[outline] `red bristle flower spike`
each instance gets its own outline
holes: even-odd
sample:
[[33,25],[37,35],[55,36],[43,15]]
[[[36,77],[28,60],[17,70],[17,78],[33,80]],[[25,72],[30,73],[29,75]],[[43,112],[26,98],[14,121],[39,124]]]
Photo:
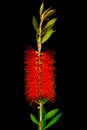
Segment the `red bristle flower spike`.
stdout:
[[[34,105],[35,103],[39,105],[37,108],[39,109],[39,119],[35,119],[37,118],[32,114],[30,114],[30,117],[33,122],[34,123],[38,125],[38,130],[44,130],[48,128],[58,121],[57,120],[61,117],[62,112],[56,115],[55,115],[58,111],[60,109],[54,109],[47,113],[45,109],[44,104],[48,102],[54,102],[56,95],[55,90],[56,86],[55,81],[55,69],[54,52],[52,51],[48,51],[42,52],[42,46],[51,36],[55,31],[54,29],[53,31],[53,27],[57,19],[58,18],[55,18],[49,19],[51,15],[53,15],[54,14],[56,10],[49,8],[48,9],[44,11],[44,2],[42,2],[39,12],[40,16],[40,21],[39,25],[38,22],[35,16],[34,15],[32,20],[34,28],[36,32],[37,50],[37,51],[35,50],[30,46],[27,47],[25,51],[24,60],[25,68],[24,66],[25,74],[24,78],[25,82],[25,90],[26,100],[31,104],[29,105]],[[51,121],[48,122],[48,124],[47,124],[47,120],[50,119],[51,117]],[[45,21],[45,24],[42,23]],[[46,22],[47,20],[47,24]]]
[[25,52],[25,89],[26,99],[31,103],[37,102],[35,101],[38,100],[46,98],[49,100],[47,101],[53,102],[53,101],[55,97],[55,78],[54,69],[55,71],[54,66],[54,57],[52,51],[49,51],[41,53],[41,55],[38,55],[37,50],[36,52],[33,48],[29,47],[28,47]]

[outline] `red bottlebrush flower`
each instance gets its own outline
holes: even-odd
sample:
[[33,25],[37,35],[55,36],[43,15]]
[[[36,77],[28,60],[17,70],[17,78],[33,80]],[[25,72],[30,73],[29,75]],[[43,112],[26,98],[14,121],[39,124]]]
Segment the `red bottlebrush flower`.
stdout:
[[38,55],[37,51],[36,51],[32,48],[30,47],[26,49],[25,54],[25,89],[26,99],[31,103],[33,103],[40,99],[46,98],[51,102],[53,102],[55,97],[55,81],[54,66],[53,67],[54,63],[54,55],[52,51],[49,51],[41,53],[41,55]]

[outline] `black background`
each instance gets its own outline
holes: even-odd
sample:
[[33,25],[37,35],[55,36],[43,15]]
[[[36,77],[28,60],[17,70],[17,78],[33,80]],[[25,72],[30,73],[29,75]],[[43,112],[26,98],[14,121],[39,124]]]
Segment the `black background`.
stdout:
[[[4,39],[8,41],[7,45],[4,41],[5,44],[4,51],[8,53],[5,53],[5,59],[7,55],[6,68],[7,73],[6,74],[7,80],[6,84],[8,84],[8,86],[5,91],[6,95],[4,105],[5,103],[5,109],[4,113],[6,113],[4,117],[4,122],[8,122],[7,124],[8,128],[19,130],[37,129],[36,125],[31,122],[29,115],[30,113],[34,113],[37,117],[38,110],[37,112],[36,106],[31,107],[26,101],[25,99],[24,88],[24,51],[27,44],[28,44],[32,45],[34,49],[36,49],[35,32],[33,28],[32,21],[32,16],[35,15],[39,20],[39,9],[40,5],[42,2],[42,0],[37,0],[39,1],[33,0],[29,2],[16,2],[12,3],[11,2],[9,6],[7,6],[7,10],[5,13],[5,34],[6,34]],[[46,43],[45,42],[42,48],[42,51],[45,51],[49,49],[53,49],[56,53],[55,59],[56,61],[55,68],[56,66],[56,76],[57,74],[56,81],[57,86],[56,89],[56,101],[52,104],[47,104],[46,107],[47,111],[50,111],[51,109],[58,108],[61,110],[59,111],[64,113],[63,114],[59,121],[53,126],[48,129],[52,129],[65,130],[65,57],[65,47],[64,26],[64,0],[44,0],[45,4],[45,9],[49,8],[50,6],[55,9],[56,9],[56,13],[53,15],[58,18],[58,19],[54,27],[56,31]]]

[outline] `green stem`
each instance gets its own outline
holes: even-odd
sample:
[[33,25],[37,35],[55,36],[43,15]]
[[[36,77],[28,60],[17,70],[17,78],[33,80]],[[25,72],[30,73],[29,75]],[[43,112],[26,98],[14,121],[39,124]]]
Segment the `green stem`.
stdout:
[[39,106],[40,112],[40,118],[39,125],[39,129],[37,130],[42,130],[42,100],[40,100],[40,108]]
[[41,38],[42,26],[43,19],[43,15],[42,14],[40,23],[39,28],[39,35],[38,40],[39,38],[38,49],[39,53],[41,50]]

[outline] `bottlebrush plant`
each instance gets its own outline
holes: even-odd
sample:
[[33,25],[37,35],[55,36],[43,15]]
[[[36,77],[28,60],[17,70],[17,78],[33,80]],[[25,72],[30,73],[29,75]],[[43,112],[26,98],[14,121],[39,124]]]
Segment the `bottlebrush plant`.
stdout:
[[[34,28],[36,32],[37,50],[34,50],[30,45],[25,51],[25,91],[26,99],[30,104],[31,105],[35,103],[38,104],[39,114],[39,119],[35,119],[37,118],[32,114],[30,114],[30,117],[33,122],[34,123],[38,126],[38,130],[45,130],[53,125],[58,121],[62,114],[62,112],[58,113],[57,115],[57,112],[59,112],[59,109],[54,109],[48,112],[46,112],[44,105],[45,103],[50,102],[54,102],[54,101],[56,97],[55,88],[56,88],[55,79],[55,68],[54,63],[55,65],[54,56],[54,51],[50,51],[42,52],[41,51],[42,44],[46,42],[55,31],[54,32],[53,27],[57,19],[57,18],[50,19],[50,15],[51,17],[55,12],[56,10],[49,8],[46,10],[44,10],[44,2],[43,1],[39,9],[40,19],[39,25],[36,18],[34,15],[32,20]],[[45,24],[43,27],[43,23],[45,20]],[[49,121],[48,123],[48,119],[52,119]],[[46,22],[47,20],[47,24]]]

